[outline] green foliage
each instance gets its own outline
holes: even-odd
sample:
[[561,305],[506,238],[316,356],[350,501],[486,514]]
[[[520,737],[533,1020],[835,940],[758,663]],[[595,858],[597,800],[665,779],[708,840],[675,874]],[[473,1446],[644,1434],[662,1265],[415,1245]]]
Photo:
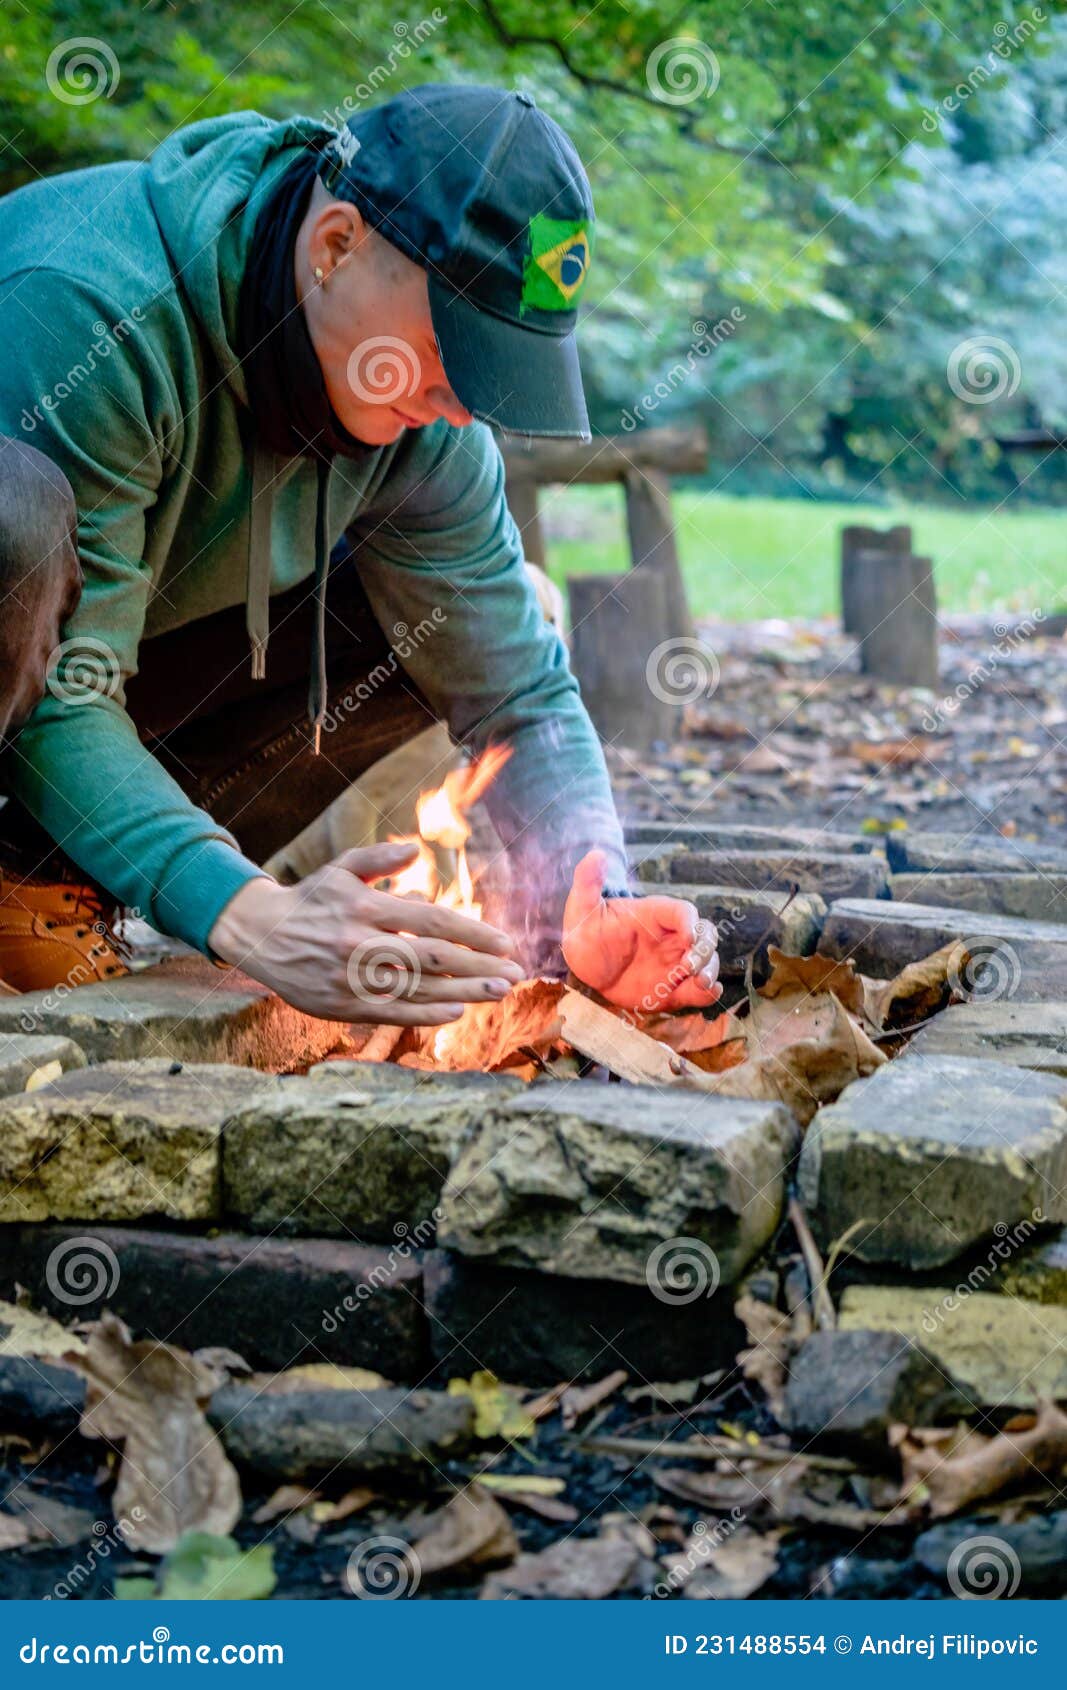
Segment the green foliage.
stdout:
[[116,1599],[217,1600],[254,1600],[268,1598],[276,1585],[271,1545],[263,1543],[248,1551],[242,1551],[233,1539],[202,1532],[186,1532],[163,1561],[155,1578],[141,1577],[116,1580],[114,1591]]

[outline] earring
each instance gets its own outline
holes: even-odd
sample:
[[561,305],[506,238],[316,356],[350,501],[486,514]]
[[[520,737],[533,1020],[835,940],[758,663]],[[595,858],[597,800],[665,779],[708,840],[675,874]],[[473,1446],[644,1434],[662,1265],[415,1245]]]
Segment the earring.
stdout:
[[320,286],[324,285],[325,279],[325,275],[321,266],[316,265],[314,268],[314,276],[316,281]]

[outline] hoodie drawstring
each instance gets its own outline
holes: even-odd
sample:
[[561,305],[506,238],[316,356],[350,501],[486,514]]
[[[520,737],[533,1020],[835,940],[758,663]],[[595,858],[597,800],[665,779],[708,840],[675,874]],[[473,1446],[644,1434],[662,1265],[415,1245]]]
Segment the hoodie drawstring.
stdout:
[[[276,470],[275,454],[257,441],[253,449],[246,592],[246,623],[251,649],[252,679],[265,679],[269,626],[269,606],[272,565],[273,484]],[[312,643],[309,677],[308,713],[314,755],[320,754],[321,730],[326,711],[327,691],[325,621],[329,552],[327,541],[327,493],[332,460],[328,455],[316,456],[315,570]]]

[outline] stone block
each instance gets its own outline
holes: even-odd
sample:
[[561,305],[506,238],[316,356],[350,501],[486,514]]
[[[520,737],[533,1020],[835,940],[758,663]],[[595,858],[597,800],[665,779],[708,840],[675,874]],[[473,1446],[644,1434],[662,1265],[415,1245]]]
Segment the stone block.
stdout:
[[903,968],[954,941],[963,941],[972,953],[972,962],[959,986],[970,1002],[1009,999],[1019,1002],[1057,1001],[1067,998],[1067,925],[1026,921],[1011,917],[883,900],[845,900],[832,905],[824,921],[818,947],[820,954],[853,960],[859,971],[879,978],[890,978]]
[[31,1076],[57,1063],[63,1072],[86,1066],[85,1052],[69,1038],[42,1033],[38,1034],[9,1033],[0,1036],[0,1095],[23,1092]]
[[880,898],[888,895],[888,869],[883,857],[810,852],[706,852],[681,848],[665,852],[649,852],[637,866],[640,880],[743,887],[753,891],[789,891],[796,887],[801,893],[814,893],[827,902],[851,898]]
[[979,1004],[957,1003],[935,1016],[917,1031],[909,1045],[909,1055],[955,1055],[986,1059],[1067,1075],[1067,1003],[1020,1003],[998,1001]]
[[[957,908],[1042,922],[1067,923],[1067,874],[995,873],[900,873],[891,877],[891,896],[898,901]],[[841,896],[867,896],[871,894],[848,892]]]

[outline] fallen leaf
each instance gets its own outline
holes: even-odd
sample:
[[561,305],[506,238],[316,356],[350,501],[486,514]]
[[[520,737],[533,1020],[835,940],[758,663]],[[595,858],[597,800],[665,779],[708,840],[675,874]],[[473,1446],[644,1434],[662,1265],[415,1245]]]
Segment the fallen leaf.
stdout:
[[499,1002],[469,1004],[460,1020],[449,1027],[443,1051],[435,1057],[434,1048],[440,1029],[430,1028],[421,1032],[421,1050],[432,1058],[435,1069],[457,1071],[476,1069],[492,1071],[524,1047],[543,1048],[558,1039],[560,1030],[556,1010],[566,986],[563,981],[536,978],[520,982]]
[[779,1529],[762,1534],[746,1524],[739,1524],[721,1539],[715,1532],[693,1532],[683,1555],[669,1558],[666,1563],[673,1582],[681,1588],[684,1597],[692,1599],[736,1600],[750,1597],[764,1586],[777,1568],[779,1544],[783,1534]]
[[475,1436],[484,1439],[500,1438],[511,1441],[532,1436],[534,1428],[532,1420],[521,1404],[517,1390],[501,1385],[494,1374],[487,1371],[479,1371],[468,1381],[452,1378],[447,1384],[448,1395],[469,1397],[474,1405],[475,1415]]
[[573,1385],[565,1391],[561,1400],[561,1416],[563,1425],[566,1430],[572,1429],[581,1417],[613,1395],[626,1382],[628,1375],[624,1369],[618,1369],[599,1381],[583,1387]]
[[507,1514],[495,1499],[475,1483],[457,1492],[430,1520],[425,1531],[415,1539],[414,1550],[421,1574],[426,1577],[509,1563],[519,1554],[519,1543]]
[[926,957],[906,967],[888,983],[862,977],[868,1018],[880,1029],[895,1026],[908,1026],[935,1013],[947,1002],[954,982],[966,978],[970,958],[965,943],[953,941]]
[[750,1347],[739,1352],[737,1359],[744,1375],[764,1391],[771,1411],[780,1422],[785,1414],[784,1394],[789,1364],[793,1351],[791,1323],[778,1309],[745,1293],[735,1302],[734,1312],[745,1328]]
[[783,1102],[804,1126],[810,1122],[820,1105],[835,1101],[845,1087],[883,1064],[887,1058],[834,995],[793,992],[768,1001],[760,999],[744,1023],[749,1060],[723,1074],[714,1082],[714,1090],[724,1096]]
[[328,1389],[370,1391],[389,1387],[390,1382],[374,1371],[358,1367],[342,1367],[329,1362],[301,1365],[273,1374],[253,1374],[246,1382],[271,1395],[283,1395],[301,1391]]
[[547,1497],[559,1496],[565,1489],[565,1479],[555,1476],[524,1474],[502,1474],[484,1473],[479,1475],[478,1482],[482,1487],[503,1494],[523,1493]]
[[317,1500],[319,1494],[317,1490],[308,1488],[298,1484],[284,1484],[277,1488],[266,1501],[257,1508],[251,1516],[253,1523],[260,1524],[269,1523],[300,1508],[308,1506]]
[[875,741],[855,739],[847,745],[847,754],[872,767],[907,767],[928,759],[940,748],[940,743],[922,735],[904,739],[890,739]]
[[86,1347],[85,1341],[47,1314],[38,1312],[20,1304],[0,1302],[0,1355],[58,1359],[69,1353],[84,1354]]
[[24,1087],[24,1092],[33,1092],[47,1085],[60,1078],[63,1073],[62,1063],[57,1060],[52,1060],[34,1069],[27,1078]]
[[150,1340],[135,1342],[119,1318],[107,1313],[91,1328],[86,1354],[70,1359],[87,1380],[87,1393],[80,1428],[83,1436],[122,1446],[122,1455],[113,1503],[114,1516],[130,1521],[127,1542],[133,1547],[161,1554],[174,1548],[184,1533],[195,1531],[225,1537],[236,1523],[241,1513],[241,1494],[237,1474],[202,1413],[217,1385],[213,1374],[180,1349]]
[[379,1493],[365,1487],[353,1487],[336,1501],[323,1500],[314,1502],[309,1511],[312,1518],[317,1524],[332,1524],[342,1521],[363,1510],[378,1499]]
[[1036,1416],[1018,1416],[1011,1427],[990,1438],[970,1430],[947,1431],[898,1428],[891,1436],[902,1463],[902,1497],[915,1499],[917,1491],[930,1499],[930,1512],[936,1517],[948,1516],[1014,1485],[1042,1475],[1055,1484],[1067,1474],[1067,1417],[1054,1403],[1043,1402]]
[[480,1593],[482,1599],[605,1599],[633,1582],[642,1559],[635,1547],[619,1537],[585,1538],[569,1537],[536,1554],[521,1554],[512,1567],[491,1575]]

